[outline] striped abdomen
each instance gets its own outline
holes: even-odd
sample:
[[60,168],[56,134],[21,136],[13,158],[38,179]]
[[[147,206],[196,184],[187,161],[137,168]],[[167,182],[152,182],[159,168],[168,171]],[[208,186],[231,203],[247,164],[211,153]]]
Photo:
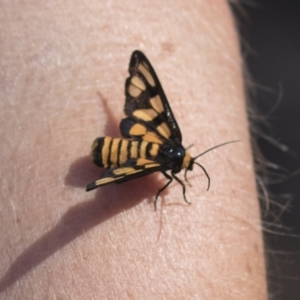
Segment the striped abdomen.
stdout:
[[95,140],[92,146],[92,153],[91,153],[94,163],[101,167],[107,168],[111,168],[123,166],[128,160],[133,159],[140,160],[140,163],[145,163],[147,159],[149,160],[153,160],[157,157],[160,146],[159,144],[145,141],[138,141],[130,140],[119,138],[106,137],[102,137]]

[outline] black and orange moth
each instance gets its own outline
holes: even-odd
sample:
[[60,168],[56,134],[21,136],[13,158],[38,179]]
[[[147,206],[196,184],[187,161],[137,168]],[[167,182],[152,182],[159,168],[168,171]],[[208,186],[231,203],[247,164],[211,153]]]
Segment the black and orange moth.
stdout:
[[151,64],[144,54],[140,51],[136,50],[132,54],[129,65],[129,72],[130,76],[126,79],[125,86],[125,92],[126,98],[124,110],[127,117],[121,120],[120,129],[123,138],[99,137],[93,142],[91,155],[95,164],[108,170],[103,172],[99,179],[94,182],[87,185],[86,192],[107,184],[113,183],[121,183],[139,177],[145,176],[155,172],[160,172],[169,180],[166,184],[158,190],[154,201],[155,211],[156,209],[158,197],[162,191],[166,189],[174,179],[182,186],[183,197],[186,203],[190,204],[186,198],[186,191],[185,184],[175,175],[185,168],[185,173],[184,177],[187,183],[187,171],[192,171],[195,164],[203,170],[208,180],[208,190],[210,186],[210,178],[204,167],[194,160],[206,153],[216,148],[236,141],[226,142],[209,149],[195,157],[191,157],[189,153],[182,145],[182,135],[164,92],[157,76]]

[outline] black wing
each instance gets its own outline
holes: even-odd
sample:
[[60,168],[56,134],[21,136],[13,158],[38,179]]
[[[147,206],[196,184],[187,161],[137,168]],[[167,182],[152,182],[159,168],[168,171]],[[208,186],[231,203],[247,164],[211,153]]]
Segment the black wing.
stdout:
[[127,138],[141,139],[153,142],[158,142],[162,143],[168,140],[176,143],[181,144],[182,138],[180,130],[172,112],[166,97],[156,74],[149,61],[143,53],[137,50],[132,53],[129,66],[129,70],[130,76],[126,79],[125,88],[126,101],[124,110],[128,118],[126,118],[121,121],[120,128],[122,135]]

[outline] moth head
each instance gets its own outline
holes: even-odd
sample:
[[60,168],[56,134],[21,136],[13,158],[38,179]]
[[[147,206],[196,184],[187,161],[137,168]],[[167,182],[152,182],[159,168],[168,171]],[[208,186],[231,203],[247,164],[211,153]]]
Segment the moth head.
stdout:
[[234,141],[226,142],[215,146],[192,158],[188,152],[186,152],[183,164],[185,168],[185,174],[184,176],[187,183],[188,181],[189,185],[191,185],[188,180],[187,177],[187,172],[193,170],[193,166],[196,164],[197,165],[202,169],[208,180],[208,185],[207,190],[209,190],[210,184],[210,178],[206,170],[200,163],[196,162],[196,159],[201,156],[205,154],[210,151],[222,146],[232,143],[238,142],[240,141],[236,140]]

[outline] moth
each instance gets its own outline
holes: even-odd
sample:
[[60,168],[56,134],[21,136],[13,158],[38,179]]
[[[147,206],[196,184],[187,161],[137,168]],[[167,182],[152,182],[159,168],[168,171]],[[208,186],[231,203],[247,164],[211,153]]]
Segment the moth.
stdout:
[[137,50],[132,53],[129,65],[129,72],[130,76],[126,79],[125,86],[125,94],[126,98],[124,110],[126,117],[120,121],[120,132],[124,138],[103,137],[99,137],[93,142],[91,154],[94,163],[100,167],[107,169],[102,174],[99,179],[94,182],[87,185],[86,192],[111,183],[122,183],[132,179],[148,175],[155,172],[161,172],[168,180],[166,184],[158,190],[154,202],[155,211],[156,210],[158,198],[162,191],[166,189],[174,179],[182,186],[182,190],[184,201],[189,204],[186,198],[186,188],[184,182],[175,175],[185,168],[184,178],[187,183],[187,171],[193,170],[193,166],[197,165],[202,169],[208,180],[207,191],[210,186],[210,178],[205,168],[195,160],[206,153],[216,148],[235,141],[227,142],[216,146],[209,149],[195,157],[192,157],[182,144],[182,137],[181,132],[155,71],[146,56],[141,51]]

